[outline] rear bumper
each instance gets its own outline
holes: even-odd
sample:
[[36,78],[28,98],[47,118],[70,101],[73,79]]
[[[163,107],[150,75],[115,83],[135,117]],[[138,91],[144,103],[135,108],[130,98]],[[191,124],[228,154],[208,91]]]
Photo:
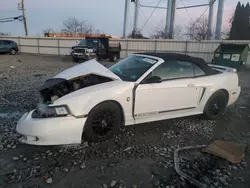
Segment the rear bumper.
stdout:
[[241,92],[241,87],[240,86],[235,89],[230,91],[229,92],[229,98],[228,105],[231,105],[235,103],[239,97]]
[[32,110],[31,112],[25,113],[18,122],[16,128],[17,132],[22,135],[22,138],[19,140],[23,143],[34,145],[55,145],[76,144],[80,144],[81,142],[82,133],[86,118],[76,118],[72,116],[63,117],[49,118],[32,118],[31,115],[33,112]]

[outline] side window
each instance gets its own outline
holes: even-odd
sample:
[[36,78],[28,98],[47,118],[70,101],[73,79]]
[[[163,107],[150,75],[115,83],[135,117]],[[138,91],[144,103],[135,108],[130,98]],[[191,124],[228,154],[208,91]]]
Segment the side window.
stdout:
[[181,61],[169,61],[160,65],[152,71],[152,76],[158,76],[162,78],[163,80],[170,79],[187,78],[194,77],[194,74],[193,63],[189,62]]
[[4,45],[11,45],[13,43],[10,41],[4,41]]
[[205,73],[200,67],[195,64],[193,64],[194,68],[194,72],[195,76],[204,76],[205,74]]
[[3,44],[3,41],[0,41],[0,46],[4,45]]

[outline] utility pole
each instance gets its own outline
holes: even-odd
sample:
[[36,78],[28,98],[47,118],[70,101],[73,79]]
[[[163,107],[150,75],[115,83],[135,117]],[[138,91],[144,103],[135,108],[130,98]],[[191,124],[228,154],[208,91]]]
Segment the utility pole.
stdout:
[[133,30],[136,31],[138,30],[138,25],[139,11],[139,3],[140,5],[139,0],[135,0],[135,5],[134,20],[134,26]]
[[165,29],[165,33],[169,38],[171,31],[171,19],[172,13],[171,15],[172,11],[172,0],[168,0],[167,8],[166,21]]
[[28,36],[28,32],[26,18],[25,9],[24,4],[24,0],[21,0],[21,5],[22,13],[24,28],[25,32],[25,36]]
[[125,0],[125,5],[124,18],[123,33],[123,38],[126,38],[127,32],[128,23],[129,9],[129,1],[131,0]]
[[208,25],[208,38],[206,39],[211,40],[212,34],[212,25],[213,17],[214,9],[213,11],[214,7],[214,4],[215,0],[210,0],[209,6],[209,10]]
[[172,0],[172,6],[171,13],[171,17],[170,32],[170,39],[173,39],[174,37],[174,28],[175,18],[176,4],[176,0]]
[[216,28],[215,38],[216,40],[220,40],[221,38],[221,30],[222,24],[223,12],[224,4],[224,0],[219,0],[218,3],[217,17]]
[[167,9],[167,16],[166,21],[165,32],[167,36],[171,39],[173,38],[174,26],[175,15],[176,5],[176,0],[168,0]]

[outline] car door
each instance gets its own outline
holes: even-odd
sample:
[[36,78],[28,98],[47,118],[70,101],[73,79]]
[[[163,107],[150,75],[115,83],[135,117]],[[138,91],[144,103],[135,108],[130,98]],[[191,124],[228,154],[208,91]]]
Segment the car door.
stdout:
[[[160,83],[143,83],[139,84],[136,90],[135,104],[135,108],[134,113],[136,119],[150,116],[155,115],[161,113],[166,113],[174,111],[178,111],[196,108],[201,94],[201,88],[195,85],[195,77],[194,66],[195,66],[192,62],[176,61],[170,61],[163,63],[154,69],[147,77],[156,76],[160,77],[163,81]],[[205,74],[201,69],[200,75]]]
[[106,58],[107,52],[107,44],[105,43],[106,41],[102,39],[98,40],[99,42],[98,53],[100,58]]
[[4,45],[2,40],[0,40],[0,52],[4,52]]
[[12,45],[12,42],[10,41],[5,40],[4,42],[3,40],[3,48],[5,52],[7,52],[11,49]]

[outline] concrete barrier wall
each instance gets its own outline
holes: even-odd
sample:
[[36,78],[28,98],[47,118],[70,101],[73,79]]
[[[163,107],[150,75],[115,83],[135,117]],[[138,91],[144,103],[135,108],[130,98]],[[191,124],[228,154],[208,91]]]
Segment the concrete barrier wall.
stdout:
[[[203,58],[208,62],[211,62],[213,55],[214,50],[218,47],[221,42],[225,43],[246,44],[250,45],[250,41],[204,41],[198,42],[194,41],[172,40],[158,39],[160,40],[148,39],[121,39],[119,40],[114,40],[114,42],[120,42],[122,47],[121,58],[123,58],[132,53],[149,51],[154,52],[166,52],[183,53],[185,54]],[[81,41],[77,38],[45,38],[23,37],[5,37],[0,37],[0,38],[4,39],[8,39],[16,41],[19,46],[21,52],[28,53],[46,54],[63,55],[69,55],[70,50],[72,46],[77,44]],[[250,65],[250,54],[249,52],[248,60],[247,64]]]

